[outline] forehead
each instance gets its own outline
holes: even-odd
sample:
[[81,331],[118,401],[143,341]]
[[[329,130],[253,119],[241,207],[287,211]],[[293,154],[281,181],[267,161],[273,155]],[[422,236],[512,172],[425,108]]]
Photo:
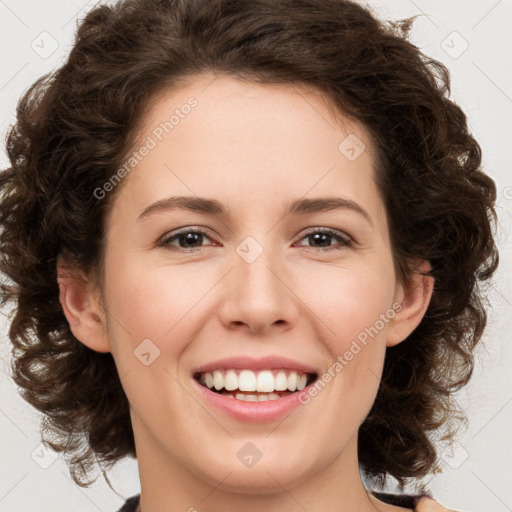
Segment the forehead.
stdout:
[[214,195],[225,202],[245,201],[254,193],[253,200],[263,200],[256,197],[258,190],[265,191],[265,200],[274,201],[285,198],[290,201],[309,193],[327,194],[340,190],[353,199],[361,199],[376,192],[373,176],[374,163],[372,142],[363,125],[343,116],[320,92],[291,84],[255,84],[227,76],[203,75],[189,80],[180,86],[160,92],[148,105],[143,117],[134,150],[147,146],[144,157],[135,164],[122,188],[129,188],[130,203],[139,208],[166,195],[186,194],[206,197]]
[[[158,129],[161,123],[170,122],[173,130],[190,114],[200,113],[201,124],[210,130],[208,119],[216,123],[215,129],[230,129],[235,124],[238,132],[242,126],[254,127],[258,122],[262,133],[270,131],[270,122],[281,129],[287,125],[296,133],[304,124],[304,130],[314,127],[323,131],[328,129],[342,133],[360,133],[370,144],[370,135],[362,124],[342,113],[328,95],[306,84],[290,83],[283,84],[269,83],[257,83],[228,75],[220,75],[207,72],[182,78],[178,84],[170,89],[163,89],[150,100],[142,117],[140,136],[154,131],[157,138],[170,132],[163,127],[164,134]],[[194,107],[188,108],[190,103],[194,103]]]

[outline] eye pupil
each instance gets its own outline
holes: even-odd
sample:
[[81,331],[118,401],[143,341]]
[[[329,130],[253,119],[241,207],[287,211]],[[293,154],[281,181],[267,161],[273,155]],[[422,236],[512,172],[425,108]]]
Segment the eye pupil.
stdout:
[[310,241],[320,242],[320,246],[329,246],[330,239],[332,235],[327,234],[323,233],[316,233],[312,235],[310,235]]
[[194,245],[196,243],[201,240],[202,235],[200,233],[188,232],[190,233],[186,233],[179,236],[179,240],[180,244],[183,244],[187,246],[190,244]]

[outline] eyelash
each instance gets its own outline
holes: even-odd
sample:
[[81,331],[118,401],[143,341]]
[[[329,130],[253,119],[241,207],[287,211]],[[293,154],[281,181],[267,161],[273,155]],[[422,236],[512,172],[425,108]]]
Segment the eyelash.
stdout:
[[[318,233],[330,236],[340,243],[342,246],[315,247],[307,246],[300,246],[303,247],[309,247],[314,250],[320,252],[325,252],[333,250],[340,250],[344,248],[351,247],[353,242],[349,237],[340,235],[338,231],[328,228],[314,228],[304,234],[300,239],[301,240]],[[208,238],[212,238],[207,231],[200,229],[187,228],[170,236],[166,236],[157,244],[159,246],[175,252],[191,253],[200,250],[202,246],[190,248],[185,248],[173,246],[170,242],[175,240],[179,240],[179,237],[192,233],[199,234],[207,237]]]

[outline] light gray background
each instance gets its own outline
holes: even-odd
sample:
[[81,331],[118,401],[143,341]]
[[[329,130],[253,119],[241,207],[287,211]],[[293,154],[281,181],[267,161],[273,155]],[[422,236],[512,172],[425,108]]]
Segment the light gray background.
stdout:
[[[493,305],[483,346],[478,353],[476,370],[471,383],[457,398],[469,415],[469,429],[461,433],[457,446],[443,449],[443,473],[427,480],[434,495],[444,506],[467,512],[503,512],[512,510],[511,468],[512,448],[510,429],[512,425],[512,354],[510,334],[512,326],[511,218],[512,208],[512,85],[510,64],[512,60],[512,0],[488,1],[395,0],[386,2],[378,0],[365,2],[380,16],[390,20],[424,13],[414,24],[412,39],[425,53],[445,63],[452,73],[452,97],[468,115],[470,127],[483,149],[485,170],[496,180],[499,190],[498,212],[500,217],[498,237],[501,254],[501,266],[489,296]],[[10,347],[7,336],[7,319],[0,315],[0,512],[66,511],[116,511],[126,497],[139,492],[136,463],[131,460],[120,463],[110,476],[118,495],[111,491],[102,478],[89,489],[80,489],[70,479],[65,462],[40,447],[38,415],[18,395],[8,376]],[[61,65],[69,50],[77,22],[95,3],[76,0],[31,1],[0,0],[0,67],[1,135],[3,141],[9,125],[13,123],[16,103],[22,92],[39,76]],[[3,148],[0,154],[1,169],[8,164]]]

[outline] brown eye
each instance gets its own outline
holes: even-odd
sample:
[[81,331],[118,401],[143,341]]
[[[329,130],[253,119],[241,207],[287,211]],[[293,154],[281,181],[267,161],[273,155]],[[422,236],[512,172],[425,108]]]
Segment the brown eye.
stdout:
[[[309,244],[305,247],[310,247],[323,251],[334,249],[340,249],[344,247],[351,246],[351,241],[347,236],[342,236],[339,232],[329,229],[316,229],[306,233],[301,240],[307,240]],[[304,244],[298,244],[301,246],[305,246]]]
[[193,250],[209,244],[202,243],[206,240],[211,240],[207,233],[201,230],[195,229],[186,229],[168,236],[164,237],[158,245],[172,250],[180,251]]

